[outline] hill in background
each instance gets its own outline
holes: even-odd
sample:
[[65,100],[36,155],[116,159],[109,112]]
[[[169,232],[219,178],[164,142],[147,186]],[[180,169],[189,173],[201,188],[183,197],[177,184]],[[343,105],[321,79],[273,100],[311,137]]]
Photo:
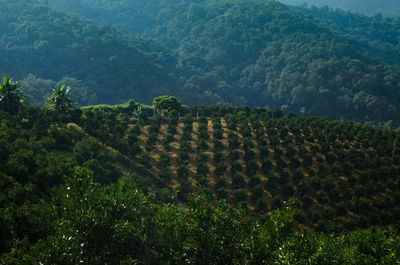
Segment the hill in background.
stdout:
[[150,104],[152,98],[160,93],[178,93],[180,81],[177,75],[176,63],[177,59],[173,54],[156,43],[120,33],[107,27],[100,27],[91,22],[51,9],[44,3],[36,1],[25,1],[4,1],[0,2],[1,14],[0,26],[1,38],[0,44],[1,64],[0,71],[16,80],[24,80],[25,89],[31,92],[33,102],[43,102],[45,94],[51,92],[51,88],[44,91],[50,84],[60,81],[66,84],[71,84],[82,105],[99,102],[118,103],[131,97],[138,98]]
[[[118,103],[133,98],[148,103],[157,95],[168,94],[178,96],[187,105],[204,104],[264,106],[271,108],[279,108],[285,112],[290,111],[397,127],[399,126],[399,71],[396,62],[398,46],[396,38],[382,36],[397,36],[397,27],[391,27],[397,20],[377,20],[361,17],[357,25],[363,25],[356,36],[370,35],[369,25],[377,26],[371,32],[383,30],[381,34],[358,41],[352,35],[353,24],[330,26],[329,19],[324,20],[310,12],[300,12],[274,1],[200,1],[196,2],[178,1],[67,1],[51,0],[52,5],[89,18],[104,26],[55,11],[44,4],[29,1],[19,4],[3,3],[3,10],[12,14],[3,16],[4,30],[1,47],[4,72],[15,79],[24,80],[27,91],[34,91],[36,87],[27,85],[32,81],[38,83],[47,80],[48,84],[61,81],[79,87],[84,103]],[[142,34],[141,38],[121,33],[115,29],[120,29],[127,33]],[[353,15],[340,14],[344,19]],[[143,37],[153,39],[144,41]],[[384,53],[383,59],[377,58]]]
[[385,16],[394,17],[398,18],[400,15],[400,5],[398,1],[394,0],[383,0],[379,1],[367,0],[280,0],[280,2],[290,5],[302,5],[306,4],[311,6],[311,5],[319,7],[326,6],[333,8],[339,8],[344,10],[348,10],[353,12],[357,12],[372,16],[379,13]]

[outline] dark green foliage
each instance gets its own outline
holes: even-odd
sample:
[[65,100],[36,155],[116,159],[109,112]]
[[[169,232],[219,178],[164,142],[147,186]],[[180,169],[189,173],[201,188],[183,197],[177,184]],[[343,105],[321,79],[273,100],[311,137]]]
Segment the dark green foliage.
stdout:
[[312,161],[313,157],[310,153],[306,153],[303,158],[303,165],[307,167],[312,165]]
[[164,139],[163,144],[166,150],[167,148],[169,152],[170,148],[169,144],[172,142],[173,142],[174,138],[172,134],[167,134],[165,138]]
[[256,205],[256,211],[259,213],[263,213],[268,209],[267,202],[262,198],[258,198]]
[[185,179],[183,179],[180,186],[180,190],[181,194],[186,195],[190,194],[193,191],[192,184],[189,180]]
[[274,197],[272,203],[272,205],[271,205],[273,209],[277,209],[282,207],[282,202],[281,198],[277,197]]
[[199,139],[197,143],[197,148],[198,152],[206,151],[208,149],[208,145],[206,141],[203,139]]
[[199,187],[204,188],[207,186],[207,180],[205,176],[203,175],[199,175],[198,173],[198,181],[197,179],[198,185]]
[[[94,24],[51,9],[46,3],[26,0],[15,3],[3,3],[2,25],[4,37],[0,44],[4,64],[2,71],[27,80],[27,87],[33,96],[43,97],[44,92],[35,85],[38,81],[28,73],[32,73],[48,79],[36,78],[43,83],[55,84],[51,79],[64,81],[79,92],[83,102],[118,102],[134,97],[149,104],[155,96],[166,94],[178,96],[187,104],[208,103],[279,107],[285,110],[378,123],[389,126],[398,126],[399,109],[398,104],[398,84],[399,72],[396,66],[399,57],[397,36],[399,32],[398,19],[385,19],[381,16],[369,17],[328,9],[307,9],[293,10],[275,1],[253,0],[249,2],[209,1],[199,1],[195,3],[180,1],[162,2],[156,1],[115,1],[91,0],[69,3],[63,0],[50,0],[49,4],[88,18],[108,27],[99,27]],[[147,41],[121,33],[117,29],[134,34],[141,34],[155,41]],[[201,112],[227,113],[215,106],[210,110],[198,108]],[[279,118],[284,114],[279,109],[270,114],[270,118]],[[244,118],[250,117],[248,109],[242,108]],[[235,126],[238,121],[229,121],[229,127]],[[254,129],[261,126],[255,122]]]
[[213,158],[216,164],[217,162],[217,164],[220,163],[222,160],[223,156],[221,152],[215,152],[213,156]]
[[236,150],[230,150],[229,155],[229,159],[232,161],[237,161],[239,158],[239,152]]
[[245,148],[245,154],[243,158],[243,159],[246,163],[255,158],[255,153],[252,149],[248,148]]
[[228,137],[229,145],[230,149],[234,150],[240,147],[240,144],[237,134],[233,133],[229,133]]
[[250,195],[250,200],[254,203],[258,203],[258,200],[261,198],[264,191],[264,187],[262,185],[258,185],[254,187],[253,186],[251,197]]
[[189,159],[189,155],[187,151],[186,153],[186,149],[185,151],[180,151],[178,154],[178,156],[177,160],[179,164],[180,163],[187,164]]
[[294,181],[296,181],[298,183],[303,180],[304,176],[304,174],[302,170],[300,169],[295,172],[293,177]]
[[159,164],[162,168],[166,168],[170,165],[171,159],[166,153],[162,153],[159,158],[158,162]]
[[144,154],[140,156],[139,160],[140,162],[145,168],[150,169],[151,167],[151,162],[150,164],[151,158],[148,154]]
[[254,148],[254,143],[252,139],[253,138],[248,137],[244,137],[242,140],[243,146],[245,150],[251,150],[251,148]]
[[234,176],[233,174],[232,181],[232,186],[235,190],[236,189],[244,188],[246,183],[245,182],[245,181],[242,175],[236,174]]
[[128,133],[128,143],[131,145],[138,142],[138,136],[140,132],[140,127],[136,125],[130,129]]
[[208,132],[207,131],[207,127],[203,126],[200,126],[199,129],[199,139],[206,140],[209,138]]
[[[223,138],[223,131],[221,123],[220,118],[219,116],[215,116],[217,117],[213,118],[213,125],[212,123],[213,129],[213,135],[214,139],[218,140],[222,140]],[[217,115],[219,115],[216,112],[214,113]]]
[[187,179],[189,175],[190,171],[189,170],[186,166],[181,165],[177,170],[177,176],[182,179]]
[[[162,135],[169,126],[175,126],[175,137],[179,140],[184,126],[173,110],[166,119],[158,115],[143,120],[125,112],[85,109],[78,117],[66,116],[65,123],[60,121],[53,111],[35,108],[24,108],[14,114],[0,111],[0,211],[1,263],[17,264],[24,263],[14,259],[24,253],[27,260],[32,256],[56,252],[48,248],[54,240],[64,240],[57,233],[59,227],[75,226],[68,217],[62,215],[65,192],[75,175],[83,176],[94,175],[89,182],[80,177],[95,203],[86,209],[84,196],[80,193],[80,199],[74,199],[76,212],[69,210],[77,225],[83,220],[96,220],[79,227],[78,231],[63,230],[64,235],[80,235],[73,240],[98,240],[86,255],[91,263],[116,262],[128,257],[142,264],[143,239],[147,237],[141,234],[137,248],[130,246],[126,247],[135,257],[125,253],[118,240],[126,243],[125,231],[131,219],[125,216],[138,214],[143,228],[149,215],[156,221],[158,211],[162,210],[167,223],[151,228],[155,231],[152,249],[152,261],[178,262],[183,252],[195,263],[194,253],[208,251],[214,248],[204,243],[205,250],[188,250],[202,240],[200,236],[191,242],[190,231],[195,231],[199,220],[185,219],[187,215],[203,213],[205,208],[189,208],[198,191],[203,190],[210,197],[211,212],[216,212],[219,204],[215,199],[226,200],[236,207],[244,207],[244,226],[259,231],[271,215],[265,213],[270,209],[286,209],[284,201],[292,197],[298,201],[296,218],[300,226],[316,231],[340,233],[346,230],[398,224],[399,216],[397,193],[399,189],[399,167],[392,159],[399,137],[398,132],[379,128],[357,125],[302,115],[298,117],[290,115],[272,119],[272,112],[266,111],[259,114],[258,109],[242,108],[202,107],[201,111],[212,116],[198,118],[201,125],[208,123],[211,117],[213,126],[219,114],[236,113],[240,121],[248,120],[249,131],[256,132],[252,125],[265,127],[274,132],[279,143],[274,149],[269,141],[269,133],[263,146],[274,150],[275,155],[264,157],[258,155],[257,145],[250,149],[250,139],[237,149],[216,151],[213,137],[203,141],[208,145],[207,152],[199,154],[190,150],[195,141],[179,141],[180,148],[172,153],[155,141],[150,153],[145,152],[147,145],[146,137]],[[266,245],[278,244],[277,252],[264,245],[263,240],[278,231],[273,229],[260,235],[260,241],[246,238],[244,254],[234,263],[228,256],[224,261],[233,264],[273,262],[276,253],[282,254],[288,242],[279,244],[277,238]],[[133,190],[142,189],[149,197],[141,197],[148,215],[141,215],[125,201],[119,204],[125,192],[118,182]],[[281,161],[292,166],[294,158],[301,162],[307,154],[315,162],[308,167],[295,167],[279,168]],[[303,133],[308,136],[299,147],[295,140],[294,131]],[[222,250],[208,254],[211,265]],[[135,147],[143,150],[139,156],[129,152]],[[244,257],[254,249],[259,249],[248,261]],[[280,128],[289,128],[285,138],[282,142],[279,134],[285,134]],[[327,143],[326,154],[321,153],[322,140]],[[348,145],[329,140],[333,135]],[[306,150],[315,145],[315,157]],[[369,142],[368,149],[359,144],[362,140]],[[266,164],[267,171],[259,169],[258,164]],[[301,231],[296,234],[292,231],[288,236],[297,238]],[[166,238],[160,237],[166,230],[171,231]],[[75,256],[80,257],[81,248],[77,247]],[[131,228],[126,235],[133,235],[135,228]],[[335,160],[327,161],[331,151]],[[244,161],[247,152],[253,159]],[[352,255],[355,251],[352,247],[346,255]],[[226,231],[219,226],[212,231]],[[303,259],[313,256],[302,253]],[[253,227],[254,222],[260,222],[260,226]],[[68,242],[72,252],[75,245]],[[191,108],[187,108],[188,114],[195,111]],[[101,131],[108,133],[104,140]],[[257,166],[250,172],[251,163]],[[107,200],[99,199],[106,193]],[[171,240],[179,237],[173,246]],[[392,261],[390,253],[384,256]],[[240,129],[234,129],[233,135],[238,133]],[[59,263],[55,256],[51,262]],[[239,213],[230,208],[229,213]],[[215,236],[205,240],[210,243]],[[86,211],[90,217],[82,217]],[[115,218],[121,221],[115,226]],[[102,240],[110,243],[106,247]],[[115,194],[112,187],[118,187]],[[158,204],[164,201],[170,205]],[[319,240],[316,233],[314,240]]]
[[168,112],[172,111],[176,111],[176,115],[177,114],[181,107],[181,105],[180,101],[176,98],[172,96],[162,96],[155,98],[153,101],[153,105],[159,113],[164,111]]
[[260,185],[261,183],[261,179],[257,176],[253,176],[255,177],[251,177],[248,184],[251,189],[255,187],[256,185]]
[[279,157],[277,158],[276,159],[276,163],[279,170],[285,170],[283,169],[287,168],[287,164],[285,160],[283,158]]
[[266,158],[264,158],[262,162],[262,169],[265,174],[267,174],[270,170],[272,167],[272,163],[270,159]]
[[268,179],[266,185],[268,189],[275,189],[277,187],[279,180],[279,176],[273,173],[268,175]]
[[258,169],[258,165],[256,161],[255,160],[251,160],[246,163],[246,172],[248,175],[252,175],[256,173]]
[[245,189],[238,189],[236,190],[235,190],[234,194],[234,198],[236,203],[242,202],[247,200],[247,194]]
[[283,188],[283,193],[285,197],[290,197],[294,195],[294,190],[292,186],[290,185],[285,185]]
[[[171,181],[171,180],[174,176],[173,172],[171,172],[171,170],[167,168],[162,168],[159,174],[161,181],[155,183],[159,185],[155,185],[160,188],[161,187],[165,187],[167,182]],[[138,172],[139,174],[144,175],[148,175],[149,173],[142,172]]]
[[[170,52],[151,41],[146,41],[127,35],[122,35],[118,32],[106,27],[100,27],[88,21],[69,16],[64,13],[50,9],[45,3],[27,0],[18,2],[1,4],[2,16],[8,18],[1,21],[1,28],[9,28],[2,33],[6,40],[0,43],[2,58],[8,57],[0,70],[22,79],[32,73],[37,76],[63,81],[68,84],[73,83],[72,90],[76,89],[82,103],[91,103],[106,102],[111,103],[120,102],[134,97],[151,104],[151,99],[159,93],[155,91],[150,92],[157,82],[164,83],[164,87],[174,87],[169,81],[180,83],[177,79],[167,74],[177,71],[174,62],[176,58]],[[12,53],[7,46],[11,39],[14,47]],[[29,90],[34,98],[36,93],[44,95],[36,90]],[[151,52],[166,56],[163,58],[159,58]],[[14,66],[9,68],[10,62],[14,62]],[[43,101],[42,97],[35,100]],[[29,31],[25,25],[30,25]],[[139,60],[141,65],[136,65]],[[20,31],[16,28],[25,29]]]
[[184,129],[182,136],[181,135],[181,140],[186,141],[190,141],[192,137],[191,134],[191,130],[193,129],[190,129],[190,131]]
[[289,162],[290,164],[290,168],[295,169],[299,168],[300,164],[299,158],[296,156],[295,156],[291,158]]
[[12,82],[11,80],[5,77],[4,77],[0,86],[0,110],[8,112],[12,114],[15,114],[19,109],[22,105],[23,102],[22,97],[22,91],[20,87]]
[[263,144],[262,146],[259,142],[258,146],[259,145],[258,147],[260,152],[260,156],[263,157],[267,157],[269,155],[269,151],[267,147],[266,146],[267,145],[265,142],[265,147]]
[[225,179],[224,181],[221,177],[220,180],[219,178],[215,185],[215,189],[224,188],[226,188],[227,184],[226,185]]
[[188,141],[181,141],[180,144],[180,151],[186,153],[190,153],[191,151],[191,147]]
[[223,162],[219,162],[219,164],[218,162],[214,171],[214,173],[216,176],[220,176],[223,175],[227,168],[227,167]]
[[207,162],[207,155],[203,153],[200,153],[198,156],[198,162],[203,163]]
[[53,89],[51,96],[48,101],[47,106],[48,104],[49,108],[60,114],[69,112],[72,110],[73,102],[71,98],[70,89],[70,87],[62,86],[59,85],[54,88]]
[[93,171],[96,175],[97,181],[104,183],[108,183],[113,180],[117,179],[121,175],[120,171],[116,166],[113,161],[114,159],[112,155],[104,151],[100,144],[93,138],[85,138],[76,144],[73,149],[73,153],[74,157],[80,165],[84,166],[89,169]]
[[217,151],[221,151],[225,148],[222,142],[218,140],[215,140],[214,143],[214,149]]
[[196,171],[198,176],[201,176],[206,177],[209,171],[209,169],[207,165],[203,162],[198,162]]
[[235,161],[231,163],[230,173],[233,175],[234,174],[236,174],[234,173],[242,170],[242,166],[241,165],[238,161]]
[[219,200],[226,199],[227,197],[228,192],[227,191],[226,187],[221,187],[216,190],[217,199]]

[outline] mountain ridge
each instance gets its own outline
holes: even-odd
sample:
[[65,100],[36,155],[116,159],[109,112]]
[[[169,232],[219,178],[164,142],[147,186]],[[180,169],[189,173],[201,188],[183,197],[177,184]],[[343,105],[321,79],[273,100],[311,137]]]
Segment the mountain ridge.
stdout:
[[[148,1],[139,5],[146,16],[161,24],[146,32],[145,36],[152,37],[171,49],[166,49],[146,41],[137,40],[130,44],[123,44],[118,51],[106,45],[97,49],[95,44],[103,40],[95,36],[91,45],[95,55],[102,59],[95,66],[89,62],[93,56],[80,58],[90,67],[82,68],[80,79],[83,74],[87,79],[84,86],[92,91],[100,90],[101,94],[98,100],[111,100],[119,102],[133,98],[149,103],[154,96],[165,94],[175,95],[188,105],[204,104],[266,106],[270,108],[280,108],[285,111],[302,112],[339,119],[347,119],[375,124],[398,127],[400,123],[399,88],[399,68],[395,65],[386,64],[374,58],[350,40],[310,19],[305,15],[274,1],[267,2],[254,0],[250,2],[234,1],[162,2],[162,6],[157,2]],[[122,6],[113,17],[129,17],[126,11],[136,7],[137,3],[115,1],[106,3]],[[123,54],[130,54],[129,45],[139,46],[144,44],[146,53],[143,57],[135,58]],[[118,38],[116,42],[129,43],[132,37],[115,32],[110,34],[108,42],[113,43],[113,38]],[[102,58],[102,49],[123,53],[119,57],[109,53]],[[101,35],[102,29],[95,31]],[[95,2],[86,0],[86,4]],[[105,28],[109,32],[113,32],[110,28]],[[139,64],[146,62],[145,67]],[[101,80],[96,81],[97,75]]]
[[297,5],[295,6],[304,5],[321,7],[324,6],[329,6],[330,8],[341,9],[350,11],[360,13],[371,16],[379,14],[389,17],[400,17],[400,5],[398,1],[392,0],[383,0],[378,2],[370,0],[308,0],[304,1],[300,0],[278,0],[281,2],[290,5]]

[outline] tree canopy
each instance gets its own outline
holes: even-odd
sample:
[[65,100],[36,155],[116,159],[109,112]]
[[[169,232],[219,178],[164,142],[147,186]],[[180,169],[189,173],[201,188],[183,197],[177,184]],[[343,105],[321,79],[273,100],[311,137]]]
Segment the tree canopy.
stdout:
[[8,77],[3,77],[2,83],[0,86],[0,110],[6,111],[12,113],[16,113],[22,105],[23,101],[23,95],[20,86],[12,82],[13,81],[7,78]]
[[[398,33],[398,19],[386,19],[378,16],[368,17],[345,12],[298,8],[290,8],[276,1],[210,1],[206,0],[193,2],[176,0],[164,2],[154,1],[89,0],[78,2],[52,0],[48,3],[53,7],[84,16],[100,24],[120,29],[123,33],[138,34],[155,42],[144,41],[124,34],[120,36],[103,28],[97,28],[92,23],[89,31],[85,31],[67,47],[81,47],[96,32],[106,31],[107,41],[98,40],[88,47],[97,55],[91,58],[103,58],[93,68],[90,57],[81,56],[75,60],[86,66],[79,72],[97,72],[78,76],[74,70],[64,74],[84,81],[83,89],[89,90],[84,98],[103,103],[113,99],[113,103],[127,100],[133,97],[148,104],[157,95],[167,94],[179,97],[186,105],[205,104],[267,106],[297,113],[306,113],[340,119],[349,119],[373,124],[399,126],[399,71],[397,63],[400,56],[396,37]],[[123,64],[125,58],[129,63],[129,70],[120,70],[116,73],[108,75]],[[136,67],[130,63],[139,62],[149,62],[148,66],[132,71]],[[108,43],[118,43],[118,50],[107,47]],[[39,46],[42,52],[53,46]],[[86,29],[84,22],[74,22]],[[43,35],[43,42],[53,43]],[[156,43],[160,43],[167,48],[162,48]],[[50,77],[56,81],[61,77]],[[71,16],[67,20],[76,21]]]
[[179,111],[181,107],[181,103],[176,97],[164,95],[165,96],[156,97],[153,101],[153,106],[154,106],[156,110],[162,112],[162,111],[166,111],[168,112],[172,110]]
[[54,110],[57,112],[61,113],[65,113],[71,111],[73,106],[73,102],[71,98],[70,91],[70,87],[63,86],[59,85],[58,85],[54,88],[53,89],[52,94],[48,101],[48,104],[49,108]]

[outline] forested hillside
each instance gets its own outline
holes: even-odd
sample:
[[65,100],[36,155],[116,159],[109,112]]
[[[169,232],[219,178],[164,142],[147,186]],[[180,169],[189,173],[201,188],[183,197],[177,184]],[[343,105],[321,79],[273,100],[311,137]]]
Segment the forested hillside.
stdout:
[[400,41],[398,37],[400,34],[400,19],[384,18],[380,15],[369,17],[363,15],[325,7],[319,8],[314,8],[298,7],[294,10],[299,10],[302,14],[335,32],[338,35],[343,36],[366,53],[372,55],[385,62],[391,64],[399,65],[400,59]]
[[[2,1],[1,72],[22,81],[26,90],[31,92],[30,102],[42,102],[46,94],[42,84],[49,85],[59,82],[71,85],[81,103],[120,103],[132,97],[149,104],[155,96],[165,94],[176,95],[187,105],[203,104],[267,106],[297,113],[305,113],[396,127],[400,126],[400,76],[398,67],[397,20],[384,20],[377,18],[360,18],[361,29],[353,37],[352,24],[346,27],[338,23],[330,23],[336,13],[322,20],[321,14],[313,16],[313,11],[299,12],[274,1],[173,1],[78,1],[60,2],[53,0],[49,2],[93,19],[97,23],[103,23],[107,26],[98,26],[92,22],[56,11],[41,3],[26,0],[16,2]],[[132,33],[139,33],[153,41],[119,33],[117,28]],[[359,21],[355,15],[342,15]],[[354,40],[362,35],[366,36],[363,41]],[[377,30],[375,37],[368,37]]]
[[10,81],[4,78],[0,91],[0,245],[0,263],[5,264],[38,263],[47,264],[76,263],[105,264],[143,264],[147,255],[155,265],[167,262],[178,264],[257,264],[278,262],[284,258],[290,264],[297,262],[319,264],[324,260],[338,264],[395,264],[399,261],[400,245],[397,228],[400,218],[399,176],[400,168],[400,133],[396,131],[308,116],[284,115],[279,110],[271,111],[262,108],[202,106],[188,108],[171,96],[155,98],[153,106],[144,106],[132,100],[125,104],[112,106],[102,105],[76,109],[71,105],[70,92],[66,87],[55,87],[47,108],[23,107],[21,90]]
[[149,103],[153,97],[162,93],[179,93],[180,81],[175,67],[177,58],[168,51],[156,43],[127,35],[121,35],[118,31],[105,27],[100,27],[91,22],[73,17],[51,9],[42,1],[24,0],[22,1],[0,1],[0,66],[0,72],[18,80],[26,78],[31,72],[34,76],[27,77],[34,82],[32,86],[26,84],[27,90],[31,90],[35,101],[43,102],[44,91],[37,91],[34,83],[39,83],[44,80],[51,83],[63,79],[63,83],[72,83],[74,88],[80,96],[79,101],[83,104],[104,102],[113,103],[118,103],[133,97]]
[[328,6],[332,8],[339,8],[345,10],[349,10],[353,12],[357,12],[372,16],[379,13],[385,16],[394,17],[398,18],[400,15],[400,5],[399,1],[395,0],[382,0],[378,1],[372,0],[278,0],[281,2],[290,5],[302,5],[306,4],[310,6],[312,5],[319,7],[324,6]]
[[[397,20],[389,21],[377,18],[368,18],[351,14],[341,14],[344,18],[355,22],[347,27],[352,29],[338,31],[337,26],[341,22],[330,23],[329,17],[322,21],[321,15],[298,13],[277,2],[271,1],[160,1],[101,1],[87,0],[80,4],[76,1],[51,0],[51,4],[64,10],[85,16],[105,25],[114,26],[128,32],[139,34],[158,40],[170,48],[177,51],[184,69],[193,71],[186,87],[195,87],[203,91],[195,102],[204,103],[204,94],[211,103],[223,102],[259,106],[279,107],[286,111],[303,112],[336,118],[352,119],[363,122],[367,121],[383,124],[393,119],[393,126],[398,126],[399,106],[399,71],[397,65],[391,66],[385,63],[396,63],[399,55],[397,45]],[[352,35],[360,24],[363,26],[357,35]],[[363,35],[366,41],[360,40],[359,35]],[[335,13],[330,16],[334,20]]]

